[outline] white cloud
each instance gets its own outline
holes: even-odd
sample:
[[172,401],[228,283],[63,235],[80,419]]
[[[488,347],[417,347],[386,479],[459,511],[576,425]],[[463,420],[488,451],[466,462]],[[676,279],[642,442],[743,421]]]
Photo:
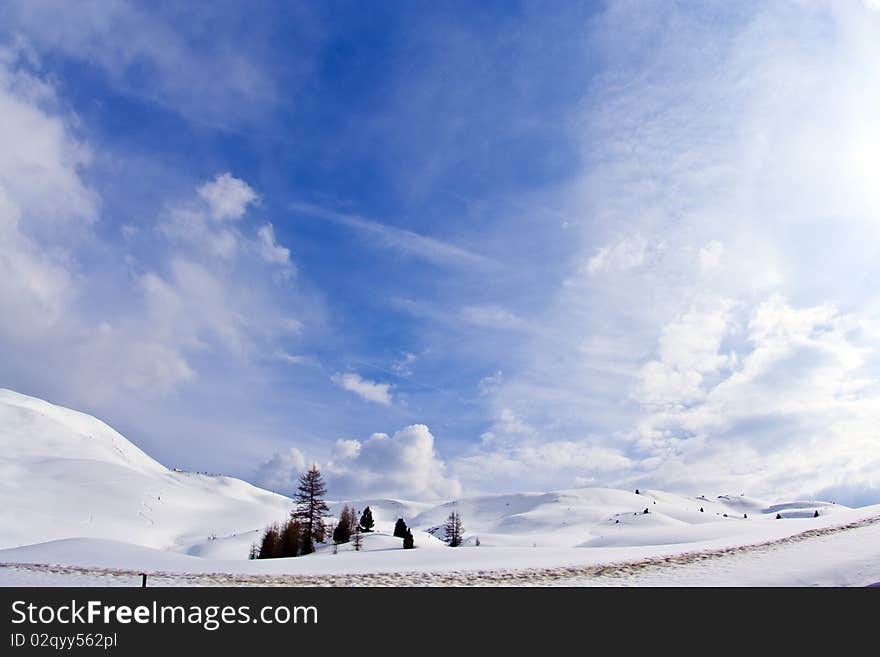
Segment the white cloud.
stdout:
[[[365,440],[345,439],[338,440],[328,461],[319,465],[326,479],[329,493],[333,499],[346,499],[370,497],[388,497],[421,501],[445,500],[461,495],[460,482],[446,474],[446,465],[435,452],[435,439],[426,425],[417,424],[403,428],[392,436],[382,433],[375,433]],[[307,461],[298,448],[292,448],[285,452],[274,455],[260,467],[255,477],[256,481],[277,491],[289,493],[295,489],[298,476],[311,461]]]
[[299,477],[310,465],[301,451],[297,447],[292,447],[281,453],[275,453],[272,457],[261,464],[254,475],[254,480],[259,485],[270,490],[284,494],[290,494],[295,491]]
[[701,268],[705,271],[708,271],[718,267],[721,262],[724,252],[724,248],[722,243],[715,240],[712,240],[699,250],[698,256]]
[[493,264],[489,258],[438,239],[421,235],[415,232],[391,226],[353,214],[336,212],[305,203],[293,203],[290,207],[295,211],[356,230],[380,246],[387,248],[440,265],[458,266],[483,267]]
[[281,349],[277,349],[274,354],[274,358],[282,362],[294,365],[310,365],[314,366],[319,365],[318,361],[312,356],[299,354],[291,354]]
[[[197,379],[204,356],[223,353],[230,369],[243,368],[260,349],[274,350],[273,339],[289,336],[303,324],[289,304],[283,311],[275,296],[280,288],[267,273],[265,261],[251,248],[239,248],[245,242],[236,228],[210,219],[209,214],[232,219],[247,207],[254,195],[247,184],[225,175],[202,187],[206,200],[195,189],[190,200],[170,206],[155,225],[166,239],[156,242],[150,230],[124,223],[121,244],[101,239],[94,227],[101,218],[101,199],[85,180],[91,160],[91,148],[74,137],[76,120],[60,110],[53,88],[11,51],[0,50],[0,110],[4,117],[0,132],[0,250],[0,346],[6,355],[0,366],[4,380],[65,403],[108,414],[137,404],[132,399],[160,399]],[[131,254],[146,240],[150,245],[149,264]],[[288,299],[296,302],[296,290],[287,289]],[[273,242],[276,261],[283,247]]]
[[26,339],[43,334],[62,320],[74,290],[74,275],[65,265],[63,260],[44,252],[21,231],[21,211],[9,198],[5,189],[0,186],[0,313],[3,317],[0,327],[0,332],[13,339]]
[[80,178],[79,171],[90,164],[92,155],[87,145],[74,137],[62,117],[57,114],[57,103],[53,88],[27,71],[14,53],[0,49],[0,113],[4,118],[0,128],[0,141],[4,146],[0,155],[0,179],[9,203],[13,204],[25,215],[23,219],[31,229],[44,229],[48,226],[55,230],[76,229],[97,221],[99,207],[98,195]]
[[337,373],[331,379],[332,382],[344,389],[357,395],[363,400],[388,406],[392,404],[391,385],[376,382],[366,379],[355,373],[347,373],[343,374]]
[[175,23],[184,20],[195,23],[210,20],[213,30],[222,27],[225,17],[214,12],[205,15],[203,8],[190,8],[183,13],[178,9],[168,12],[154,6],[148,10],[129,0],[87,0],[78,3],[54,2],[50,0],[13,0],[4,4],[0,18],[6,31],[20,36],[42,54],[63,55],[76,61],[78,65],[89,64],[105,75],[118,92],[146,100],[177,112],[197,123],[225,127],[256,117],[277,102],[275,83],[265,69],[251,57],[246,47],[228,48],[223,46],[223,40],[196,45],[181,32]]
[[473,305],[462,308],[460,316],[463,321],[479,326],[496,330],[525,330],[529,328],[528,321],[516,315],[503,307],[495,305]]
[[[604,67],[594,78],[587,116],[573,117],[590,167],[576,183],[563,214],[575,218],[556,253],[571,254],[558,288],[522,292],[547,301],[524,321],[522,305],[478,306],[458,297],[451,313],[430,302],[410,303],[421,319],[530,330],[504,338],[503,376],[487,378],[481,388],[494,419],[478,448],[453,463],[458,478],[491,488],[641,481],[686,490],[729,486],[771,496],[846,489],[877,497],[878,360],[875,354],[880,303],[876,246],[880,237],[880,89],[880,19],[857,2],[759,3],[732,10],[721,2],[693,13],[685,3],[611,3],[590,25],[590,42]],[[0,256],[0,374],[55,391],[72,404],[84,398],[114,411],[123,400],[178,392],[218,360],[234,368],[255,352],[298,365],[301,357],[279,349],[274,338],[303,329],[307,318],[290,286],[281,305],[266,266],[294,267],[269,223],[260,228],[248,222],[258,194],[244,181],[225,173],[171,203],[158,221],[162,238],[147,258],[131,256],[150,230],[127,231],[126,254],[100,239],[101,200],[88,181],[92,153],[49,82],[4,51],[0,62]],[[119,80],[136,67],[157,70],[147,96],[199,120],[220,120],[235,100],[259,99],[267,85],[236,53],[207,63],[158,22],[124,1],[77,6],[24,2],[0,13],[40,47],[84,59]],[[297,210],[335,222],[383,248],[436,264],[475,269],[497,265],[475,251],[355,215],[296,205]],[[383,487],[365,468],[362,452],[380,453],[394,438],[340,442],[333,462],[354,481]],[[336,384],[383,407],[392,403],[392,386],[338,373]],[[229,376],[228,388],[246,389],[251,380]],[[543,254],[524,264],[544,270]]]
[[880,186],[870,180],[880,164],[880,96],[880,18],[852,2],[757,4],[733,13],[722,3],[694,13],[684,2],[613,3],[591,25],[590,39],[606,64],[593,85],[588,111],[578,124],[589,166],[572,192],[567,214],[584,218],[566,233],[573,252],[565,277],[523,343],[504,366],[505,378],[488,400],[497,414],[507,408],[515,419],[498,419],[490,430],[499,446],[487,443],[481,450],[500,460],[532,457],[518,445],[535,447],[560,441],[618,450],[634,467],[607,471],[597,479],[608,484],[644,483],[693,493],[728,487],[773,497],[841,489],[845,482],[880,499],[880,485],[875,474],[878,360],[869,349],[868,329],[880,316],[876,246],[880,237]]
[[416,355],[409,352],[402,353],[402,358],[396,362],[392,364],[392,369],[396,375],[406,378],[412,376],[412,366],[417,359]]
[[482,490],[489,490],[500,487],[510,490],[544,489],[580,485],[597,485],[611,473],[619,473],[633,466],[632,461],[616,447],[597,444],[595,439],[566,440],[542,438],[540,431],[515,414],[511,409],[504,408],[489,431],[484,433],[479,447],[453,461],[451,468],[457,477]]
[[33,341],[55,330],[64,320],[78,289],[78,271],[69,251],[88,238],[91,225],[97,220],[100,204],[97,194],[81,179],[80,170],[91,162],[91,150],[73,135],[59,109],[53,88],[28,70],[17,52],[0,47],[0,144],[0,235],[0,334],[14,340]]
[[176,246],[190,248],[194,254],[230,261],[242,255],[256,255],[262,262],[277,267],[282,280],[288,279],[295,273],[296,268],[290,257],[290,249],[278,243],[271,223],[265,223],[257,228],[255,238],[251,240],[245,237],[237,226],[230,225],[229,220],[241,222],[248,208],[257,198],[256,193],[243,181],[225,173],[215,177],[213,181],[201,185],[196,190],[200,201],[189,199],[167,208],[157,229]]
[[356,459],[360,453],[362,445],[360,441],[352,439],[341,439],[336,441],[333,453],[333,458],[345,461]]
[[496,392],[504,380],[503,372],[499,370],[495,374],[481,378],[478,384],[478,391],[481,396],[485,396]]
[[663,248],[661,247],[652,247],[639,235],[634,235],[610,245],[603,246],[587,261],[586,270],[589,274],[597,274],[602,272],[623,271],[643,266],[650,252]]
[[36,340],[62,323],[77,293],[77,270],[68,250],[84,240],[98,215],[99,203],[97,195],[80,177],[79,170],[90,162],[90,150],[71,135],[62,117],[58,115],[53,89],[25,69],[15,53],[0,48],[0,144],[0,236],[0,334],[15,340]]
[[659,341],[659,359],[648,362],[640,369],[637,397],[643,403],[656,405],[685,404],[700,398],[704,394],[703,385],[705,377],[735,363],[735,354],[719,354],[723,338],[731,331],[730,301],[718,300],[706,308],[692,309],[668,324],[663,328]]
[[693,487],[719,482],[730,489],[767,491],[777,495],[818,493],[847,485],[868,489],[877,484],[875,473],[880,461],[876,446],[878,420],[880,416],[880,379],[867,368],[876,360],[876,350],[859,344],[866,336],[855,317],[842,315],[828,306],[797,308],[776,297],[753,309],[746,336],[754,347],[735,369],[707,390],[702,400],[688,407],[667,408],[645,417],[637,441],[643,465],[654,471],[653,477],[676,478]]
[[277,244],[273,227],[272,225],[267,223],[261,226],[258,230],[257,249],[259,254],[262,259],[269,263],[289,267],[291,266],[290,253],[290,249]]
[[212,226],[209,222],[205,213],[193,207],[181,206],[169,208],[166,218],[159,224],[159,230],[169,239],[180,244],[187,244],[210,255],[225,259],[231,259],[236,256],[239,250],[241,238],[239,234],[233,229]]
[[217,176],[213,181],[205,183],[197,189],[198,195],[209,205],[209,216],[216,221],[238,220],[243,217],[249,205],[258,201],[258,196],[250,186],[242,180],[234,177],[228,172]]
[[434,437],[425,425],[418,424],[406,427],[391,436],[381,433],[372,434],[366,441],[347,440],[338,442],[333,456],[327,466],[328,480],[341,495],[350,497],[385,496],[419,500],[449,499],[461,494],[461,487],[458,481],[445,474],[446,465],[438,458],[434,448]]
[[[241,222],[248,208],[258,197],[248,184],[224,172],[196,189],[199,200],[190,199],[168,208],[158,226],[159,231],[178,249],[189,250],[189,260],[204,262],[203,269],[211,268],[218,282],[223,282],[226,273],[210,260],[215,259],[230,261],[237,259],[246,260],[255,255],[259,262],[276,267],[274,278],[279,282],[289,281],[297,269],[290,257],[290,250],[277,242],[273,227],[269,222],[259,226],[253,241],[245,237],[237,226],[230,225],[230,221]],[[293,319],[296,332],[301,328],[300,320]],[[275,318],[278,324],[291,321]],[[241,298],[245,305],[250,305],[246,298]],[[232,327],[240,322],[233,318]],[[207,277],[203,275],[203,280],[207,285]]]
[[184,258],[175,257],[170,260],[167,277],[163,278],[152,272],[144,275],[141,280],[147,314],[155,335],[161,336],[177,347],[184,349],[201,348],[209,341],[214,341],[233,352],[240,352],[246,343],[248,328],[251,321],[243,307],[235,302],[225,281],[205,266]]
[[123,390],[144,393],[148,391],[152,395],[161,395],[173,392],[182,384],[195,380],[198,376],[182,351],[161,342],[146,340],[132,342],[131,337],[120,333],[109,327],[104,338],[116,337],[115,342],[106,342],[100,341],[90,346],[92,352],[114,353],[125,365],[116,373],[119,377],[118,383]]

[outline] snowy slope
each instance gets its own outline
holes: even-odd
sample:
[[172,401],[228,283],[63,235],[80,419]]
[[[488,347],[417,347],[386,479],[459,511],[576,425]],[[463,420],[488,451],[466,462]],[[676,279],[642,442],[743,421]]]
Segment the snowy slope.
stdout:
[[185,550],[211,536],[223,537],[253,530],[287,515],[291,506],[290,499],[257,488],[241,480],[170,471],[144,453],[111,428],[91,416],[6,390],[0,390],[0,548],[74,537],[107,538],[156,548]]
[[635,492],[598,488],[587,488],[543,493],[526,493],[484,496],[453,501],[426,510],[407,520],[413,527],[441,535],[443,523],[453,509],[461,514],[465,530],[465,544],[471,544],[479,537],[482,546],[571,547],[662,545],[712,540],[728,537],[764,536],[768,521],[776,522],[777,511],[786,519],[812,517],[817,509],[824,518],[848,509],[844,506],[812,501],[792,502],[774,505],[745,496],[691,497],[650,490]]
[[434,508],[434,504],[382,498],[363,499],[342,501],[328,503],[332,517],[337,517],[345,504],[355,510],[360,515],[366,507],[370,507],[375,524],[374,529],[378,531],[392,532],[397,519],[404,518],[409,525],[409,520],[429,509]]
[[[210,585],[363,586],[451,585],[594,585],[735,586],[838,585],[865,586],[880,580],[880,505],[817,519],[820,526],[802,519],[767,525],[768,534],[760,544],[735,547],[735,540],[674,546],[646,546],[603,548],[501,548],[465,547],[454,549],[417,537],[418,550],[401,550],[397,540],[385,534],[366,535],[362,552],[354,552],[351,545],[341,546],[337,555],[326,547],[308,558],[239,561],[204,559],[111,541],[92,539],[73,539],[0,551],[0,585],[98,585],[137,586],[142,572],[149,572],[151,586]],[[806,533],[785,534],[811,526]]]
[[[250,577],[254,583],[262,577],[378,577],[380,573],[410,573],[408,581],[417,581],[415,573],[440,573],[448,582],[468,580],[462,572],[495,573],[502,570],[582,568],[765,543],[880,516],[880,506],[855,509],[818,501],[767,501],[744,496],[688,496],[643,489],[640,493],[598,488],[478,496],[437,504],[389,499],[366,499],[344,502],[358,511],[371,506],[377,532],[364,536],[364,550],[355,553],[350,545],[321,547],[307,558],[247,561],[248,549],[266,525],[287,517],[292,501],[236,479],[169,471],[96,418],[6,390],[0,390],[0,584],[21,581],[95,582],[116,576],[93,571],[107,568],[182,573],[189,577]],[[871,553],[880,559],[879,525],[857,534],[862,537],[852,581],[861,578]],[[464,546],[452,550],[440,540],[442,526],[451,510],[460,512],[465,530]],[[413,529],[417,550],[402,550],[401,540],[389,535],[398,516]],[[73,570],[68,575],[28,564],[60,564]],[[826,544],[850,544],[856,539],[827,537]],[[337,515],[343,502],[332,502],[330,511]],[[830,559],[832,555],[810,554],[809,559]],[[504,582],[520,580],[503,575]]]

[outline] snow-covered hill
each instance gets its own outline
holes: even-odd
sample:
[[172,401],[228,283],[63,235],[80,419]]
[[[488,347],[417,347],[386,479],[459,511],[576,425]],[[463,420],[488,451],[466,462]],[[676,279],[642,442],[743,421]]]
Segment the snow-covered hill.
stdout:
[[[871,521],[880,515],[880,506],[855,509],[818,501],[764,501],[745,496],[686,496],[652,490],[624,491],[599,488],[478,496],[437,504],[389,499],[366,499],[344,502],[359,511],[371,506],[376,532],[365,536],[362,552],[354,552],[351,545],[321,547],[307,558],[247,561],[248,550],[265,525],[286,518],[293,501],[236,479],[172,471],[164,467],[105,424],[90,416],[7,390],[0,390],[0,582],[29,582],[34,567],[7,564],[60,564],[70,568],[110,568],[187,573],[326,576],[396,572],[476,572],[530,568],[561,569],[659,558],[708,550],[722,553],[732,547],[778,541],[805,532],[834,530],[841,525]],[[465,528],[464,547],[451,549],[440,540],[442,526],[451,510],[459,511]],[[400,540],[389,535],[399,516],[414,530],[416,550],[403,551]],[[862,547],[858,563],[862,569],[871,549],[880,555],[880,545]],[[336,515],[344,503],[333,502],[330,510]],[[832,555],[822,554],[815,557],[825,564]],[[866,528],[862,536],[875,536],[876,530]]]
[[172,471],[161,465],[104,423],[88,415],[7,390],[0,390],[0,548],[75,537],[112,539],[154,548],[186,550],[215,536],[219,538],[252,531],[286,516],[291,507],[291,500],[236,479]]

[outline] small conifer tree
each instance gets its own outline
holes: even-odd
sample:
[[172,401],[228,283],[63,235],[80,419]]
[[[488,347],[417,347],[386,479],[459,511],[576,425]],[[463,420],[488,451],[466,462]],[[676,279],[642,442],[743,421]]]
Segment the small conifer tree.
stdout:
[[460,546],[462,542],[464,529],[462,525],[460,514],[456,511],[452,511],[447,519],[445,526],[446,541],[450,547],[456,547]]
[[297,490],[294,497],[296,505],[290,517],[298,520],[303,528],[303,536],[300,550],[301,554],[308,554],[314,551],[314,542],[323,542],[324,536],[323,516],[330,511],[324,499],[326,488],[321,471],[314,465],[300,476]]
[[289,519],[285,525],[281,529],[279,540],[279,556],[286,557],[297,557],[300,553],[302,528],[299,522],[294,519]]
[[350,540],[352,532],[352,511],[346,504],[340,513],[338,522],[333,532],[333,540],[335,544],[347,543]]
[[364,510],[361,516],[359,524],[360,528],[362,532],[373,532],[374,522],[371,510],[368,505]]
[[262,537],[257,556],[258,559],[265,559],[280,557],[280,528],[276,523],[266,528]]
[[407,526],[405,522],[401,517],[396,522],[393,533],[393,536],[401,538],[405,538],[406,534],[408,530]]

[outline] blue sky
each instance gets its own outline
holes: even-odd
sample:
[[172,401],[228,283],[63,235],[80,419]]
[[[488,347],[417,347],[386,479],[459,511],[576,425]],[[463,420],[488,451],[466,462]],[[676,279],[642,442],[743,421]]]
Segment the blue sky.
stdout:
[[96,414],[169,466],[233,474],[284,491],[307,463],[321,463],[336,494],[434,498],[470,493],[597,485],[659,487],[697,494],[820,495],[855,504],[880,500],[880,372],[877,355],[880,135],[880,14],[872,2],[726,2],[408,3],[141,3],[12,1],[0,9],[0,104],[6,148],[0,158],[0,384]]

